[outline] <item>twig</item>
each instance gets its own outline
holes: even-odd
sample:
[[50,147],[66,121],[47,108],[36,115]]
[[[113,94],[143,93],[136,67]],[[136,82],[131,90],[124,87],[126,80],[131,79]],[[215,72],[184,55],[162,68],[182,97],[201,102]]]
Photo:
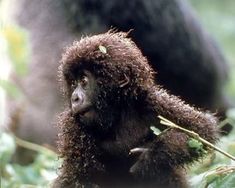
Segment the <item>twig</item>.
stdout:
[[234,172],[235,170],[235,166],[223,166],[225,167],[220,167],[215,170],[214,174],[221,175]]
[[193,131],[191,131],[182,127],[181,127],[178,125],[161,116],[160,114],[158,117],[161,120],[160,123],[167,126],[171,128],[175,128],[187,133],[190,136],[196,139],[202,143],[219,152],[231,159],[235,161],[235,157],[219,148],[206,140],[202,138],[196,133]]
[[49,153],[51,155],[55,155],[55,152],[52,150],[36,144],[23,140],[15,136],[14,137],[15,141],[17,145],[25,148],[31,150],[38,152],[45,153]]

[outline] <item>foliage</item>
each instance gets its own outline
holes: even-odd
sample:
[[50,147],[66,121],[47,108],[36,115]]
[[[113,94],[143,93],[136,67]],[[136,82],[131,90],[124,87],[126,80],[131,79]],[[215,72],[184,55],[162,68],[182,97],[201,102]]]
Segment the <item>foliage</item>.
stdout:
[[28,70],[28,54],[29,56],[28,39],[27,34],[23,29],[18,27],[14,25],[10,25],[10,26],[4,26],[1,32],[4,38],[6,39],[7,43],[7,47],[12,64],[14,69],[18,75],[23,75],[27,74]]
[[235,4],[235,0],[222,0],[224,1],[218,0],[189,0],[196,9],[202,23],[213,36],[218,40],[219,46],[223,48],[225,54],[231,68],[229,76],[229,82],[226,86],[227,93],[234,98],[235,96],[235,52],[234,54],[235,48],[235,8],[234,10]]
[[[165,125],[172,129],[177,129],[186,133],[190,138],[187,143],[189,148],[192,149],[198,153],[209,153],[202,149],[206,146],[209,147],[210,154],[206,161],[199,161],[203,164],[198,164],[194,166],[191,170],[191,186],[196,188],[197,187],[201,188],[210,187],[217,188],[234,187],[235,183],[235,157],[233,156],[235,153],[234,141],[235,141],[234,137],[235,131],[235,109],[228,110],[227,119],[223,122],[221,122],[221,125],[228,123],[234,127],[232,132],[228,135],[230,136],[222,137],[218,147],[212,144],[206,140],[202,138],[196,133],[180,126],[176,124],[161,116],[158,116],[161,124]],[[156,135],[156,130],[155,127],[150,127]],[[167,129],[160,133],[160,134],[164,134]],[[221,153],[215,153],[215,151]],[[159,135],[158,131],[157,135]]]
[[[7,65],[7,59],[9,59],[12,67],[13,73],[14,71],[16,75],[22,76],[26,75],[28,72],[28,67],[29,53],[30,51],[28,45],[28,37],[26,32],[21,28],[14,25],[8,24],[10,25],[4,24],[6,25],[2,24],[2,27],[0,27],[0,41],[1,45],[0,52],[0,57],[2,61],[0,65],[1,65],[1,68],[5,68],[3,67]],[[0,87],[4,89],[9,96],[14,97],[16,98],[20,96],[20,91],[18,87],[10,81],[5,79],[4,77],[0,76]],[[3,23],[0,17],[0,24]]]
[[[230,188],[235,187],[235,161],[234,161],[223,155],[222,154],[213,152],[205,159],[199,163],[193,166],[191,170],[191,178],[190,180],[193,188],[202,188],[206,187],[211,188]],[[219,141],[218,146],[232,155],[235,156],[235,136],[234,138],[235,130],[235,109],[232,109],[228,111],[228,117],[227,122],[230,122],[233,126],[234,127],[232,132],[227,136],[221,138],[220,143]]]
[[7,95],[12,97],[16,98],[21,96],[21,93],[18,87],[11,82],[7,80],[3,79],[0,79],[0,88],[1,86],[4,90],[5,92],[6,90]]
[[0,150],[1,172],[1,186],[5,188],[35,188],[48,187],[49,185],[56,176],[56,168],[57,170],[60,163],[58,159],[56,154],[46,149],[38,150],[38,154],[35,160],[32,164],[26,166],[22,166],[18,164],[10,162],[14,153],[17,143],[15,137],[7,133],[0,133],[0,146],[1,144]]

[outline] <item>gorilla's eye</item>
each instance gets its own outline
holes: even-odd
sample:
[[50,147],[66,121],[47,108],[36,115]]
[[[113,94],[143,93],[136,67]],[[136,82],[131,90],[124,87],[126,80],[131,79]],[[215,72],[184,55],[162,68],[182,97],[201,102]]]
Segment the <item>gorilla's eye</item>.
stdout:
[[70,88],[74,90],[77,86],[77,81],[76,80],[72,80],[71,86],[72,87]]
[[86,88],[88,84],[88,77],[85,75],[83,75],[80,80],[80,83],[83,88]]

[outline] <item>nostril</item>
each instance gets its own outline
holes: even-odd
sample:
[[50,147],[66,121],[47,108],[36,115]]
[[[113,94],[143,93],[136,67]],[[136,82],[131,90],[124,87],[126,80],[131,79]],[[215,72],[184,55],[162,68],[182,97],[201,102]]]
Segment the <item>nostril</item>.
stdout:
[[78,97],[77,93],[73,93],[72,98],[71,96],[72,102],[78,102],[79,101],[79,97]]

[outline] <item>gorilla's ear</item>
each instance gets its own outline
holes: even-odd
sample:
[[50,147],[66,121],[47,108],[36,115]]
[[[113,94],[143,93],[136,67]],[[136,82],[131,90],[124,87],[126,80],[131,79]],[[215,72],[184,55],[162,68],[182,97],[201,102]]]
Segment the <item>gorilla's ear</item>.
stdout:
[[130,83],[130,78],[125,74],[124,73],[123,79],[118,82],[120,83],[118,83],[120,88],[122,88],[126,86]]

